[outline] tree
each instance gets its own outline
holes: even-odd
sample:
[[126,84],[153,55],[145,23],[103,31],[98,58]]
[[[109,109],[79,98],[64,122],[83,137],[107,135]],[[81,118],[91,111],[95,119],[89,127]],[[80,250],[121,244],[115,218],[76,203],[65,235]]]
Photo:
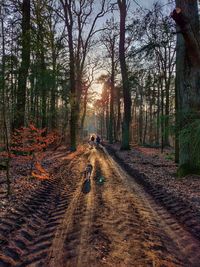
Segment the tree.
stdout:
[[176,0],[177,7],[171,15],[178,27],[177,50],[176,69],[177,75],[176,80],[177,102],[179,125],[179,147],[180,145],[179,154],[179,169],[178,174],[181,176],[193,172],[197,172],[200,168],[199,146],[200,144],[199,136],[200,122],[200,92],[199,88],[200,74],[200,44],[199,21],[198,6],[197,1],[191,1],[193,2]]
[[172,21],[165,13],[165,12],[159,2],[154,4],[151,10],[138,12],[135,13],[134,19],[130,25],[127,25],[127,36],[129,32],[132,32],[135,41],[131,43],[131,49],[129,49],[127,58],[129,74],[129,85],[131,89],[131,97],[134,104],[132,108],[131,131],[131,136],[135,142],[142,144],[145,140],[146,144],[164,147],[166,145],[173,145],[173,131],[170,131],[174,123],[174,97],[175,91],[174,86],[175,48],[175,44],[174,25]]
[[[34,125],[30,123],[28,127],[22,127],[19,129],[15,129],[15,130],[12,136],[12,145],[10,149],[11,153],[12,153],[12,157],[21,157],[21,160],[31,162],[31,175],[34,177],[41,179],[48,179],[49,177],[49,173],[41,166],[40,162],[44,156],[43,152],[45,151],[47,147],[58,141],[58,136],[56,132],[54,132],[47,134],[46,132],[47,128],[41,129],[37,129]],[[33,163],[37,172],[33,171]]]
[[9,196],[11,192],[10,183],[10,153],[9,134],[7,120],[7,108],[6,103],[7,103],[6,99],[5,86],[5,61],[6,57],[5,50],[5,35],[4,30],[5,32],[4,25],[4,19],[3,10],[0,10],[1,31],[2,41],[2,65],[1,69],[0,84],[2,91],[2,103],[3,123],[3,128],[5,144],[6,151],[7,155],[6,162],[6,170],[7,190],[7,195]]
[[109,140],[109,129],[110,131],[109,122],[109,109],[110,83],[110,77],[111,76],[102,74],[98,79],[98,82],[102,84],[103,84],[101,96],[101,99],[97,100],[95,104],[95,106],[97,106],[99,114],[101,129],[101,135],[102,137],[106,137],[107,140]]
[[123,90],[124,106],[124,113],[122,129],[122,140],[121,149],[126,149],[124,150],[130,149],[130,143],[129,145],[130,139],[130,132],[131,112],[131,96],[129,84],[128,73],[126,62],[125,53],[125,30],[126,26],[127,6],[127,1],[125,0],[118,0],[118,5],[120,12],[120,32],[119,51],[119,55],[121,71],[122,79]]
[[118,60],[118,53],[117,48],[119,32],[118,31],[118,26],[116,22],[115,23],[114,18],[111,18],[111,20],[106,22],[106,27],[107,29],[103,32],[101,40],[106,49],[107,53],[106,58],[109,58],[109,69],[111,69],[110,73],[110,102],[109,123],[109,143],[111,144],[113,143],[114,135],[114,97],[116,94],[116,89],[120,89],[119,88],[115,88],[115,81],[116,71]]
[[[82,103],[82,108],[80,124],[80,131],[81,139],[83,138],[84,134],[84,127],[85,119],[87,112],[87,105],[90,100],[89,95],[90,97],[89,90],[94,80],[94,73],[97,66],[97,62],[88,64],[88,69],[85,70],[88,72],[88,79],[82,81],[82,96],[83,100],[81,101]],[[92,92],[91,95],[92,97]]]
[[24,125],[25,119],[25,115],[26,95],[26,90],[27,80],[30,62],[30,0],[23,0],[22,7],[22,40],[21,65],[19,71],[18,85],[16,109],[14,126],[17,128]]
[[156,62],[157,70],[161,78],[163,92],[162,90],[161,94],[161,98],[164,97],[161,100],[162,106],[162,121],[161,125],[162,143],[162,147],[170,145],[169,139],[170,113],[170,92],[172,89],[173,75],[175,64],[175,38],[173,32],[174,27],[171,20],[164,13],[159,3],[158,2],[154,4],[153,10],[148,12],[144,19],[144,22],[146,26],[145,30],[147,38],[146,43],[144,47],[152,57],[153,56]]
[[77,135],[79,127],[80,104],[82,92],[82,86],[84,70],[86,61],[86,57],[91,48],[94,44],[92,41],[95,34],[101,30],[95,28],[98,20],[104,16],[108,12],[110,8],[110,1],[102,0],[98,4],[99,10],[95,9],[95,1],[83,0],[76,1],[74,0],[60,0],[64,13],[65,24],[67,29],[68,36],[67,37],[69,53],[70,77],[70,89],[71,93],[70,97],[71,113],[70,127],[71,143],[71,149],[72,151],[76,150]]

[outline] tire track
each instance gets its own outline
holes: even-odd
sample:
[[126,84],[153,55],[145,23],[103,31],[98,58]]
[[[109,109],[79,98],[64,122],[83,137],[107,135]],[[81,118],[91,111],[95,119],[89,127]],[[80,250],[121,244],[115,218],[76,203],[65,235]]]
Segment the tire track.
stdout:
[[[198,267],[200,260],[200,243],[177,222],[162,206],[155,202],[153,198],[125,172],[102,150],[93,149],[90,151],[86,150],[83,155],[70,161],[70,163],[59,170],[59,174],[51,179],[43,182],[40,189],[32,194],[28,200],[20,207],[6,218],[2,219],[0,229],[0,236],[2,241],[0,245],[0,267],[21,267],[25,266],[34,267],[97,267],[104,266],[108,267],[155,266],[178,267]],[[84,170],[88,160],[93,166],[91,178],[91,191],[87,194],[82,193],[82,185],[85,177],[80,177],[80,170]],[[106,178],[104,185],[99,185],[96,179],[102,175]]]
[[[83,266],[82,263],[87,258],[84,250],[85,244],[85,240],[89,234],[90,224],[92,220],[93,204],[94,203],[93,199],[94,195],[93,190],[86,195],[82,193],[82,186],[85,178],[83,176],[78,184],[71,201],[64,214],[61,220],[60,225],[57,229],[53,243],[47,260],[45,266],[53,267],[56,266],[62,267],[63,266]],[[88,160],[94,167],[94,162],[90,162],[91,154],[90,157],[87,150],[86,155],[88,155]],[[91,185],[93,188],[93,182],[92,175],[93,177],[94,168],[91,175]]]
[[167,209],[186,229],[188,231],[196,238],[197,237],[200,241],[200,215],[199,211],[194,207],[191,208],[191,204],[186,199],[184,200],[177,196],[172,193],[166,191],[164,187],[160,185],[150,183],[148,177],[143,173],[139,171],[132,166],[130,166],[121,160],[120,158],[110,146],[108,150],[115,158],[119,164],[124,169],[133,176],[136,181],[140,184],[143,185],[146,191],[153,196],[157,203],[162,205],[166,207]]
[[[62,217],[64,212],[70,201],[76,188],[76,182],[79,176],[79,169],[74,169],[75,161],[81,167],[84,156],[77,161],[77,157],[68,164],[69,165],[61,168],[57,176],[41,183],[41,187],[38,191],[33,193],[28,200],[27,200],[9,216],[1,220],[0,232],[1,236],[0,255],[0,266],[17,266],[22,267],[36,264],[46,258],[50,246],[54,237],[56,228],[58,227],[60,218]],[[69,174],[74,180],[71,184],[65,177]]]
[[88,240],[91,233],[91,227],[93,220],[94,213],[95,207],[95,192],[94,179],[94,175],[96,171],[96,163],[93,156],[94,150],[93,150],[89,158],[90,163],[92,164],[93,168],[90,179],[91,183],[91,192],[85,196],[86,207],[85,208],[85,213],[83,217],[83,221],[81,223],[81,227],[80,238],[78,255],[77,262],[77,267],[83,267],[85,264],[87,267],[88,262],[90,262],[90,258],[91,252],[90,248],[88,248]]
[[[198,267],[200,260],[200,242],[191,235],[180,223],[176,221],[173,217],[167,210],[157,203],[155,201],[139,184],[135,183],[133,179],[116,164],[111,157],[107,155],[110,162],[111,166],[118,174],[126,189],[134,194],[135,198],[134,201],[137,205],[139,211],[143,217],[143,221],[145,217],[149,220],[153,221],[154,231],[149,232],[151,237],[153,233],[160,236],[161,243],[165,245],[166,249],[170,252],[170,255],[174,255],[178,260],[177,264],[181,259],[181,266],[191,266]],[[148,242],[144,244],[149,250],[149,246]],[[157,245],[156,247],[152,246],[153,250],[157,250],[158,249]]]
[[[77,206],[79,206],[79,201],[83,202],[81,188],[82,188],[83,178],[82,179],[79,183],[78,186],[73,195],[73,197],[67,209],[63,215],[59,226],[56,231],[54,240],[53,241],[52,245],[52,249],[50,250],[48,263],[44,264],[50,267],[53,266],[63,266],[64,251],[66,248],[65,244],[66,242],[66,237],[70,231],[72,226],[73,226],[73,223],[77,224],[76,217],[77,215],[81,216],[84,206],[85,205],[81,205],[83,209],[76,209]],[[70,235],[76,235],[76,231],[71,232],[69,236],[70,241],[73,240]],[[72,253],[69,249],[69,258],[72,257],[73,251]]]
[[102,231],[109,240],[107,250],[108,251],[107,255],[103,255],[102,262],[105,266],[148,266],[149,258],[144,254],[145,249],[141,241],[143,234],[141,230],[147,228],[141,219],[140,214],[136,208],[132,209],[130,201],[130,196],[127,196],[127,192],[122,186],[118,178],[113,172],[104,157],[98,159],[102,174],[107,177],[107,181],[103,192],[102,193],[102,197],[104,205],[102,211],[102,216],[98,218],[98,222],[103,226]]

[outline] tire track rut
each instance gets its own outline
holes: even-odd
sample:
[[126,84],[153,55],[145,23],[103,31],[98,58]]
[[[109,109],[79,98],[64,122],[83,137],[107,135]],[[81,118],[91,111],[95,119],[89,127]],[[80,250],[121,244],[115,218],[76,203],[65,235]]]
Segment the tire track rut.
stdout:
[[[79,169],[74,169],[75,163],[78,163],[80,168],[84,157],[76,158],[69,163],[68,166],[63,166],[55,177],[42,182],[39,190],[35,192],[19,207],[8,216],[1,220],[0,231],[0,266],[17,266],[21,267],[26,266],[35,266],[47,257],[49,247],[50,247],[55,234],[55,231],[64,212],[70,201],[76,188],[76,183],[79,176],[80,178]],[[71,183],[64,178],[71,174],[71,178],[75,180]]]
[[[39,191],[34,193],[8,217],[1,220],[0,231],[0,267],[21,267],[26,266],[33,267],[98,267],[102,266],[109,267],[155,266],[176,267],[199,267],[200,257],[200,242],[196,239],[159,204],[135,182],[133,178],[121,169],[105,150],[97,149],[87,150],[80,156],[70,161],[69,165],[63,167],[55,177],[43,182]],[[79,175],[89,161],[93,166],[91,177],[91,191],[87,194],[82,193],[82,185],[85,177]],[[105,176],[105,183],[101,185],[97,182],[100,176]]]
[[92,154],[88,157],[88,161],[94,166],[93,170],[91,174],[91,186],[93,189],[90,193],[86,195],[82,193],[82,186],[85,178],[83,177],[79,182],[69,206],[67,208],[55,235],[55,238],[51,247],[48,259],[45,263],[45,266],[53,267],[56,266],[62,267],[63,266],[71,266],[82,267],[84,263],[86,264],[89,260],[88,258],[90,254],[88,249],[84,250],[87,246],[86,241],[90,231],[91,227],[91,222],[93,221],[94,199],[94,186],[93,177],[95,170],[95,165],[92,159]]
[[[117,172],[118,176],[123,184],[125,189],[132,193],[135,199],[133,203],[135,203],[138,210],[142,216],[144,222],[145,218],[151,223],[154,229],[150,229],[150,231],[146,237],[145,246],[147,251],[151,251],[152,247],[154,252],[158,250],[162,249],[166,258],[165,249],[169,254],[167,255],[174,255],[176,260],[176,264],[179,264],[181,266],[191,266],[198,267],[200,262],[200,244],[199,240],[194,237],[185,229],[184,225],[181,225],[167,210],[154,200],[152,196],[145,192],[142,186],[135,182],[134,179],[121,169],[111,157],[104,150],[107,155],[107,161],[109,161],[111,166],[115,172]],[[162,246],[155,246],[154,241],[151,246],[152,236],[159,238],[161,242]],[[156,266],[160,266],[158,262],[157,264]],[[150,243],[147,242],[149,239]],[[169,266],[174,266],[172,265],[166,265]],[[159,256],[163,257],[162,255]]]

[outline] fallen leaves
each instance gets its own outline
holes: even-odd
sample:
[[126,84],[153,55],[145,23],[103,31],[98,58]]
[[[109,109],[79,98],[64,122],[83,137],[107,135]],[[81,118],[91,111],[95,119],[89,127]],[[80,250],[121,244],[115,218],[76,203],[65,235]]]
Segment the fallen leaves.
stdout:
[[157,188],[164,188],[166,192],[175,196],[183,201],[187,201],[192,207],[194,207],[200,211],[200,177],[196,175],[189,175],[183,178],[179,179],[176,176],[177,166],[173,161],[169,159],[169,155],[173,154],[173,151],[169,149],[165,150],[162,155],[159,149],[139,147],[139,146],[133,148],[129,151],[120,151],[120,147],[119,144],[115,144],[110,147],[116,151],[117,155],[120,159],[128,164],[131,168],[136,169],[141,173],[143,173],[148,182],[153,185]]
[[37,161],[34,166],[35,166],[35,167],[37,171],[38,172],[32,171],[31,175],[32,173],[32,176],[42,180],[47,179],[51,178],[50,177],[49,173],[43,168],[41,164]]

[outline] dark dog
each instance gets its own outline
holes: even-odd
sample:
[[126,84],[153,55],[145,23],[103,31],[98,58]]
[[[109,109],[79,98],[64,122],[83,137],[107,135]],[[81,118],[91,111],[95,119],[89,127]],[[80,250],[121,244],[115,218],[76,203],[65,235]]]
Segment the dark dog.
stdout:
[[89,163],[86,167],[84,173],[85,180],[86,179],[90,179],[91,174],[92,172],[93,166]]
[[93,168],[91,164],[88,164],[85,169],[84,174],[85,181],[84,182],[82,188],[82,192],[85,193],[85,194],[90,192],[91,188],[91,183],[90,178],[92,171]]

